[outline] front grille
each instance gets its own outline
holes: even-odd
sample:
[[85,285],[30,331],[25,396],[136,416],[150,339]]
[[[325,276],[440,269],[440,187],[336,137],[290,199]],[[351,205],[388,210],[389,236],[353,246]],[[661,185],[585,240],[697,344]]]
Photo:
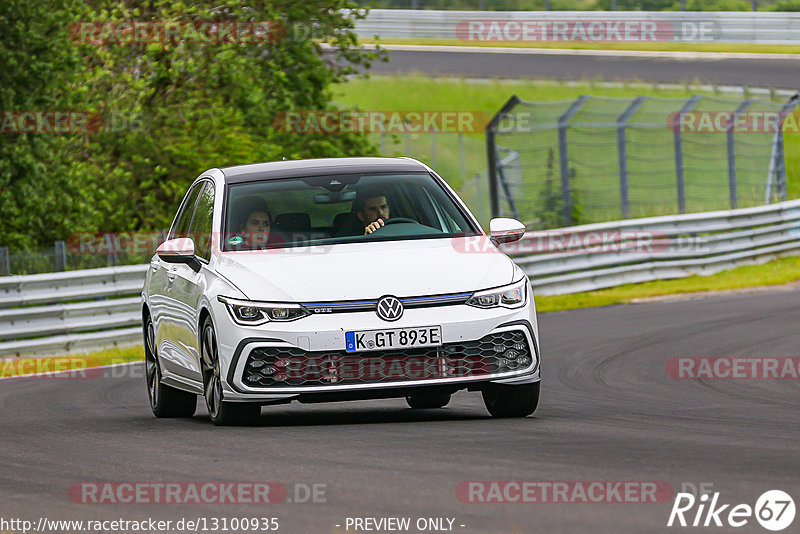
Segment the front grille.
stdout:
[[524,369],[532,363],[532,354],[525,335],[522,331],[516,330],[489,334],[479,340],[444,344],[437,347],[355,353],[340,351],[309,352],[295,347],[260,347],[253,350],[248,357],[244,369],[243,384],[252,387],[313,386],[384,383],[414,380],[419,381],[463,377],[477,377]]

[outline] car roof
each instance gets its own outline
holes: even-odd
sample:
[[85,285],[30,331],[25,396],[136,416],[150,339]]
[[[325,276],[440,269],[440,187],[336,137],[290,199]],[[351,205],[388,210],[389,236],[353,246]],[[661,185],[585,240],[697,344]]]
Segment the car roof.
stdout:
[[327,175],[393,173],[428,171],[422,163],[410,158],[366,157],[349,157],[347,158],[331,158],[291,160],[261,163],[228,167],[220,169],[224,176],[227,183],[231,184],[285,178]]

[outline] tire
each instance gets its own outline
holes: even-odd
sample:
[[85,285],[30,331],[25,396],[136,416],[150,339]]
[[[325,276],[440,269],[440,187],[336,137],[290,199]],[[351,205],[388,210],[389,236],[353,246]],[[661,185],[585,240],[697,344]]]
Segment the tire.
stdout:
[[532,414],[537,409],[540,392],[540,381],[531,384],[517,385],[491,385],[482,391],[484,403],[491,416],[498,418],[507,417],[524,417]]
[[148,316],[144,325],[146,377],[150,406],[155,416],[159,418],[185,418],[192,417],[196,411],[197,401],[197,394],[187,392],[165,385],[161,381],[162,376],[155,339],[154,327],[151,317]]
[[406,401],[409,407],[415,409],[432,409],[445,407],[451,400],[451,393],[427,392],[429,393],[418,393],[406,396]]
[[203,325],[201,343],[201,357],[204,391],[204,396],[211,421],[217,426],[248,425],[257,422],[260,416],[260,405],[249,403],[239,403],[225,402],[221,384],[221,373],[218,355],[215,331],[211,318],[207,317]]

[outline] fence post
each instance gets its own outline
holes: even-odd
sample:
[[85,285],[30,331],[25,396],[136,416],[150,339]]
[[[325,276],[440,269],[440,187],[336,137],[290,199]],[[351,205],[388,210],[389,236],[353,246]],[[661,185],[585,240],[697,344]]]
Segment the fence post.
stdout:
[[436,149],[437,151],[436,142],[436,135],[433,131],[429,133],[431,140],[431,159],[432,167],[437,168],[437,164]]
[[488,168],[489,192],[490,197],[491,215],[492,219],[499,216],[499,202],[497,172],[497,151],[495,135],[495,130],[504,116],[521,101],[516,95],[512,96],[495,115],[487,125],[485,130]]
[[565,113],[560,116],[558,120],[558,134],[559,156],[562,197],[563,207],[562,220],[562,224],[567,227],[570,223],[572,218],[572,201],[569,168],[568,146],[567,139],[567,129],[570,121],[581,108],[585,102],[591,98],[589,95],[582,95],[572,103]]
[[629,214],[629,196],[627,162],[626,129],[627,123],[630,118],[641,106],[647,98],[647,96],[640,96],[635,99],[617,119],[617,130],[618,152],[620,179],[620,193],[622,217],[627,220]]
[[460,166],[460,171],[461,181],[462,185],[466,180],[465,157],[465,149],[464,136],[462,132],[459,132],[458,136],[459,142]]
[[[497,171],[500,185],[502,186],[503,192],[508,202],[510,211],[515,219],[521,220],[520,214],[518,210],[507,180],[506,179],[504,169],[506,160],[514,160],[514,151],[510,150],[511,154],[498,162]],[[517,153],[517,160],[519,157]]]
[[0,247],[0,275],[10,275],[10,256],[8,247]]
[[685,183],[685,177],[683,159],[681,123],[682,115],[691,111],[702,98],[702,95],[694,95],[684,105],[673,120],[673,132],[677,189],[678,205],[679,213],[686,213]]
[[746,99],[736,110],[726,128],[727,149],[730,205],[730,209],[736,209],[738,205],[737,180],[736,158],[735,151],[734,127],[737,117],[742,113],[753,103],[754,99]]
[[778,160],[776,168],[776,184],[779,201],[785,201],[787,197],[786,170],[785,161],[784,143],[783,124],[787,115],[791,113],[794,108],[800,101],[800,93],[795,93],[787,103],[782,108],[779,122],[777,126],[776,134],[778,137],[777,156]]
[[57,241],[54,243],[55,265],[55,271],[66,271],[66,247],[64,241]]

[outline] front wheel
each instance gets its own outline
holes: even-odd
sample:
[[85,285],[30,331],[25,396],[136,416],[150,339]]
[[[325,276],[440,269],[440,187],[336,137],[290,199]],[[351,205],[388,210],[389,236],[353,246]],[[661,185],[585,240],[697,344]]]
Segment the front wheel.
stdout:
[[486,408],[493,417],[524,417],[534,413],[538,405],[540,390],[540,382],[530,383],[532,384],[516,385],[491,384],[482,393]]
[[191,417],[195,414],[197,403],[197,395],[179,390],[163,384],[161,380],[162,375],[156,347],[154,326],[151,318],[147,317],[145,325],[145,354],[146,376],[150,405],[155,417],[163,418]]
[[212,422],[217,426],[240,425],[251,424],[258,420],[260,413],[260,405],[249,403],[233,403],[223,401],[223,394],[221,382],[221,375],[216,338],[214,328],[210,318],[206,318],[203,327],[201,350],[203,371],[204,393],[207,408]]

